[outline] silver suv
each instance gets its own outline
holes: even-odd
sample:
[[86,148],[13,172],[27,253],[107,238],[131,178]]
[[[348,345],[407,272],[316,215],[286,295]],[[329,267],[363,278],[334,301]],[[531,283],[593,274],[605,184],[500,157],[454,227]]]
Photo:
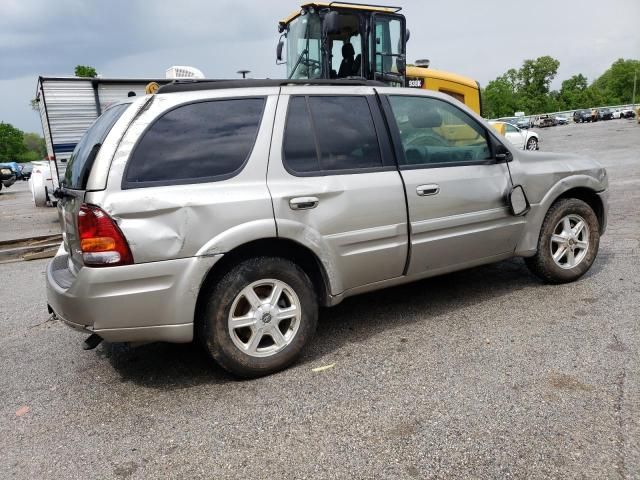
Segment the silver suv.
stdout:
[[608,183],[605,170],[597,162],[583,157],[515,150],[480,117],[451,97],[430,91],[385,87],[372,82],[328,81],[312,85],[295,82],[249,80],[238,82],[203,82],[170,84],[154,95],[110,107],[90,128],[71,156],[62,187],[56,194],[65,241],[47,271],[49,309],[71,326],[90,333],[89,348],[103,339],[112,342],[199,342],[221,366],[237,375],[249,377],[271,373],[292,363],[316,329],[319,306],[332,306],[352,295],[522,255],[533,272],[549,283],[563,283],[580,278],[593,264],[606,223]]

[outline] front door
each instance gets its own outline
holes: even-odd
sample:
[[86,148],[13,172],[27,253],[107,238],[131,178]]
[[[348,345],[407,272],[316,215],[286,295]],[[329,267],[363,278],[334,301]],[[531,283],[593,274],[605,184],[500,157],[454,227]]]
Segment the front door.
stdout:
[[332,294],[338,294],[345,290],[401,276],[406,262],[408,245],[406,206],[401,178],[394,164],[391,148],[373,89],[359,87],[353,95],[345,94],[345,87],[283,87],[279,101],[269,162],[268,180],[279,237],[291,239],[314,251],[321,260],[331,281]]
[[446,100],[425,95],[417,96],[389,94],[388,109],[396,142],[403,146],[399,150],[399,167],[406,186],[411,230],[411,247],[408,275],[449,270],[480,263],[514,251],[518,233],[521,229],[522,219],[509,214],[507,196],[511,186],[507,165],[494,161],[487,131],[483,125],[461,109]]

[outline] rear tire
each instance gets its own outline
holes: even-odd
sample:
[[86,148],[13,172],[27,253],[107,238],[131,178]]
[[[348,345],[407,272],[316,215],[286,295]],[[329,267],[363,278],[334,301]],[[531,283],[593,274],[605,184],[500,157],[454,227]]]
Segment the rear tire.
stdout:
[[558,200],[548,211],[543,222],[538,242],[536,255],[525,259],[528,268],[537,276],[547,283],[557,284],[575,281],[587,272],[595,260],[599,246],[599,221],[590,206],[583,201],[573,198]]
[[318,304],[311,280],[297,264],[285,259],[276,257],[259,257],[242,262],[230,271],[206,293],[208,299],[202,315],[197,321],[197,337],[208,353],[218,364],[231,373],[240,377],[251,378],[270,374],[285,368],[294,362],[316,330],[318,311]]

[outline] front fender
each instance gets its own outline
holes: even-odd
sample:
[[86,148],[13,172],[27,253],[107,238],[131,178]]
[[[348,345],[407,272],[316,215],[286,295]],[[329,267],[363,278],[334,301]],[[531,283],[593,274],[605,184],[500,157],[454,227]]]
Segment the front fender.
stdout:
[[527,221],[521,238],[516,248],[515,255],[526,256],[531,256],[535,254],[542,225],[547,212],[556,200],[566,192],[575,188],[585,188],[591,190],[595,193],[599,193],[603,191],[603,183],[588,175],[579,174],[566,177],[560,179],[548,190],[539,203],[531,205],[531,209],[527,216]]

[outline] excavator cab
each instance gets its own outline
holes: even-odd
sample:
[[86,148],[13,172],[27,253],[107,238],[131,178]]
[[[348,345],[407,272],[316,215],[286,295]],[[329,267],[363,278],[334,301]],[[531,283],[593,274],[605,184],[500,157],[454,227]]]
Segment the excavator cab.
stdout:
[[[299,10],[280,22],[278,26],[281,38],[277,48],[277,61],[287,65],[287,79],[322,79],[361,78],[380,81],[393,86],[404,86],[406,78],[406,45],[407,35],[405,17],[399,13],[401,7],[374,6],[344,2],[314,2],[303,4]],[[286,42],[286,61],[283,53]]]

